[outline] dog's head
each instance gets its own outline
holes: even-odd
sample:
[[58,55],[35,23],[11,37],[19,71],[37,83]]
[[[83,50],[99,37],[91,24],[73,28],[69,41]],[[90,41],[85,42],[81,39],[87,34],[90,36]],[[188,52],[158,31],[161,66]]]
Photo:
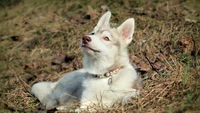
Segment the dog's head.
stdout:
[[[106,68],[113,65],[116,61],[117,59],[120,60],[118,57],[119,56],[123,56],[123,54],[126,54],[126,46],[132,41],[134,31],[134,27],[135,23],[133,18],[128,19],[118,27],[116,28],[111,28],[109,22],[111,16],[111,12],[109,11],[102,16],[98,22],[98,23],[91,33],[83,37],[81,43],[82,49],[86,58],[83,59],[87,60],[87,63],[89,63],[87,59],[92,59],[96,60],[92,62],[103,60],[101,62],[105,61],[105,68]],[[86,65],[86,61],[82,64]],[[99,64],[104,66],[103,63]],[[126,55],[124,56],[127,57]]]
[[98,22],[97,26],[94,28],[92,32],[82,38],[82,43],[81,45],[84,53],[91,55],[95,55],[102,54],[112,53],[117,50],[118,47],[121,46],[126,46],[132,41],[132,37],[134,32],[134,23],[135,23],[133,18],[128,19],[121,25],[117,28],[110,28],[109,19],[110,21],[111,14],[109,10],[108,12],[103,15]]

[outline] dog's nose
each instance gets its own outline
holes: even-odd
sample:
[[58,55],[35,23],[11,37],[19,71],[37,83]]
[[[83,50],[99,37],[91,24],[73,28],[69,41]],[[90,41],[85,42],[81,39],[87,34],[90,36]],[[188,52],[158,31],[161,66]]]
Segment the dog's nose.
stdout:
[[84,36],[82,39],[83,43],[86,44],[91,41],[91,38],[88,36]]

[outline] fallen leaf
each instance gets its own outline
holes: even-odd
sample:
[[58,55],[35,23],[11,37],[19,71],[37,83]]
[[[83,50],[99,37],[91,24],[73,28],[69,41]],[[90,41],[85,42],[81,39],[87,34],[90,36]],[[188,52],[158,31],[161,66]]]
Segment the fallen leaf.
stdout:
[[51,64],[53,65],[53,69],[59,70],[64,69],[68,69],[73,66],[69,63],[72,62],[74,60],[75,56],[73,55],[68,55],[60,54],[55,56],[54,56],[52,60],[52,63]]
[[40,65],[40,63],[36,61],[35,61],[31,64],[29,64],[25,65],[24,70],[27,71],[35,69],[39,67]]
[[135,68],[139,71],[145,72],[145,73],[149,71],[150,69],[150,68],[147,63],[146,63],[141,59],[137,57],[135,57],[133,62],[135,62],[133,64]]
[[108,6],[107,5],[103,5],[102,4],[101,9],[105,11],[109,11],[110,10]]
[[52,60],[52,65],[62,64],[60,63],[65,62],[66,55],[60,54],[55,56],[54,56]]
[[86,15],[86,16],[90,18],[87,19],[95,19],[97,17],[98,13],[97,11],[90,6],[88,4],[88,9]]
[[62,63],[62,65],[61,63],[62,69],[66,69],[70,68],[71,65],[70,65],[66,63]]
[[153,67],[157,70],[158,70],[162,69],[165,65],[165,64],[161,62],[157,62],[153,64]]
[[189,36],[184,36],[181,41],[180,44],[180,46],[179,46],[182,51],[183,49],[183,52],[187,54],[191,54],[191,51],[193,51],[194,47],[193,39],[192,36],[187,35]]

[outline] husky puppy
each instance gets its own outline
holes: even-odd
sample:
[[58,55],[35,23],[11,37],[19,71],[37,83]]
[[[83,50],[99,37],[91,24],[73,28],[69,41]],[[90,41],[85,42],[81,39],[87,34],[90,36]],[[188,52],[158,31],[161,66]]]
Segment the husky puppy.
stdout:
[[[117,28],[110,28],[109,22],[112,12],[108,11],[101,17],[93,31],[87,35],[82,38],[81,44],[82,50],[84,54],[83,63],[83,68],[72,72],[67,74],[61,78],[56,82],[40,82],[33,85],[31,89],[32,94],[34,94],[47,109],[54,106],[59,106],[63,105],[68,106],[76,102],[80,103],[80,109],[84,109],[89,108],[92,106],[111,107],[116,101],[121,99],[125,99],[129,97],[137,97],[139,90],[137,90],[138,87],[133,86],[138,86],[139,78],[133,66],[130,64],[127,49],[127,47],[132,40],[134,31],[135,22],[133,18],[128,19]],[[58,109],[65,109],[62,107],[58,107]]]

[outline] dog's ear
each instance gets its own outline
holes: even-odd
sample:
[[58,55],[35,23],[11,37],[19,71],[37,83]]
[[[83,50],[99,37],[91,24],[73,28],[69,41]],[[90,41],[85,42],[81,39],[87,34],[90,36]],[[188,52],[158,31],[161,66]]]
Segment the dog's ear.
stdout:
[[111,16],[111,12],[109,11],[107,11],[100,19],[98,22],[97,26],[100,27],[104,25],[109,26],[109,21]]
[[119,31],[120,35],[120,36],[124,42],[128,45],[132,40],[134,31],[135,24],[135,20],[133,18],[129,18],[131,19],[128,19],[120,25],[117,29]]

